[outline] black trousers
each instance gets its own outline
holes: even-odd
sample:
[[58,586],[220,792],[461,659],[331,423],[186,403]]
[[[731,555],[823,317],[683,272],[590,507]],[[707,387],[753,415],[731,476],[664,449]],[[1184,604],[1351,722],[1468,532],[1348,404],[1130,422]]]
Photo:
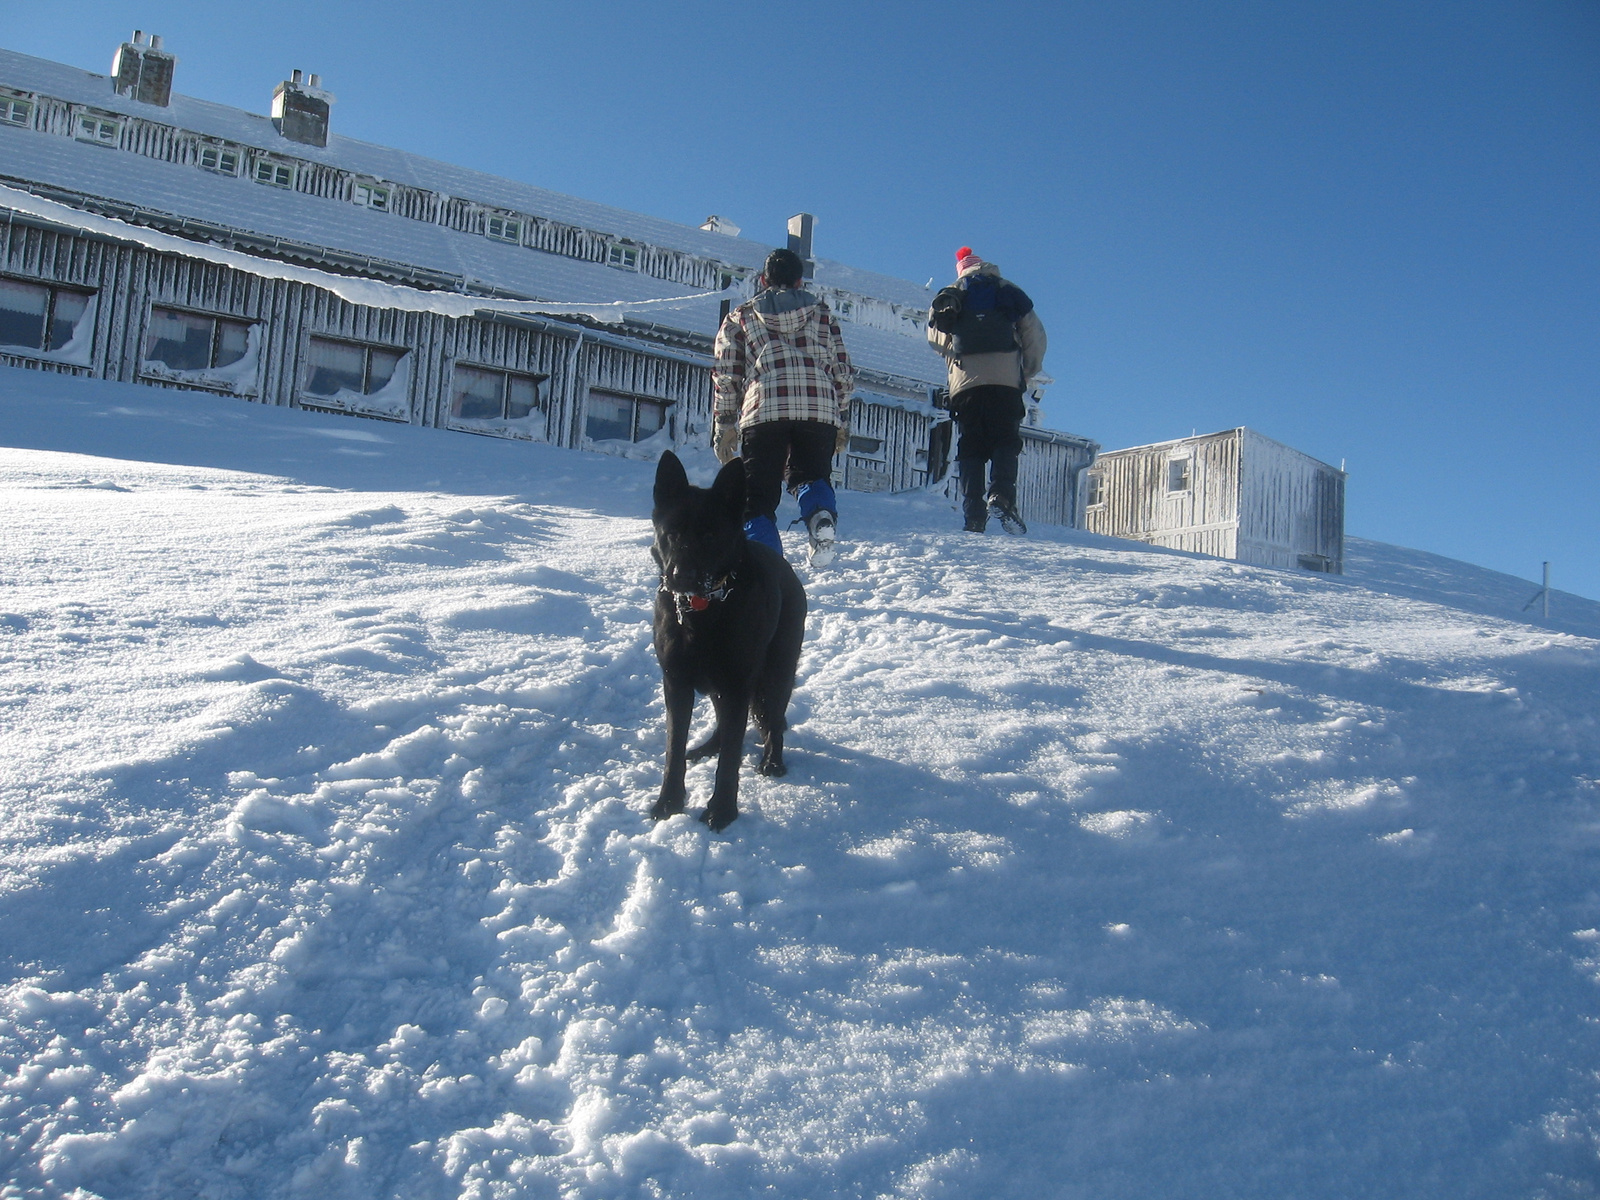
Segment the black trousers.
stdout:
[[956,457],[966,519],[986,518],[990,498],[1015,506],[1019,454],[1023,446],[1019,427],[1026,412],[1021,388],[982,384],[953,396],[950,409],[959,434]]
[[741,451],[746,475],[746,516],[775,518],[784,484],[793,490],[806,483],[831,479],[837,427],[827,422],[802,420],[775,420],[757,423],[743,431]]

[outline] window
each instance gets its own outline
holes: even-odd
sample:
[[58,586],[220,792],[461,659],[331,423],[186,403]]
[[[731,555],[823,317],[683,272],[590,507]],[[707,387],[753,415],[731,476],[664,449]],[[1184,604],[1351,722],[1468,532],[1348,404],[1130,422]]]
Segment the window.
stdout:
[[1090,472],[1087,476],[1087,505],[1091,506],[1103,504],[1105,500],[1105,496],[1103,476],[1098,472]]
[[312,337],[310,342],[305,392],[313,396],[333,398],[343,391],[368,396],[379,392],[390,382],[405,352],[386,348],[347,343]]
[[613,440],[637,442],[646,440],[665,427],[668,406],[665,402],[599,391],[590,390],[585,434],[592,441]]
[[509,218],[497,216],[491,216],[487,219],[486,236],[493,240],[514,243],[520,242],[522,225],[521,221]]
[[373,183],[357,182],[354,189],[353,197],[355,204],[385,212],[390,211],[391,192],[389,188]]
[[638,251],[637,247],[620,244],[613,244],[608,248],[607,264],[612,266],[630,270],[636,270],[638,266]]
[[209,145],[200,148],[199,164],[203,169],[236,177],[239,167],[239,155],[237,151]]
[[1170,459],[1167,465],[1167,491],[1172,492],[1180,492],[1189,490],[1191,483],[1191,459],[1187,457]]
[[47,353],[61,351],[70,343],[80,320],[84,315],[92,298],[91,294],[18,280],[0,279],[0,345],[24,348]]
[[450,417],[463,420],[515,420],[525,418],[542,406],[539,389],[546,377],[518,374],[457,364],[453,369],[450,406]]
[[258,182],[282,188],[292,188],[294,184],[294,169],[289,164],[266,158],[261,158],[255,163],[254,176]]
[[883,439],[851,435],[848,441],[848,453],[851,457],[867,459],[881,462],[886,460]]
[[244,321],[152,307],[144,354],[145,360],[157,362],[177,371],[201,371],[230,366],[244,358],[248,350],[249,324]]
[[115,146],[120,142],[121,123],[115,120],[84,114],[78,114],[75,125],[75,137],[79,140],[102,145]]
[[30,101],[18,98],[0,96],[0,123],[22,126],[28,126],[31,122],[33,106]]

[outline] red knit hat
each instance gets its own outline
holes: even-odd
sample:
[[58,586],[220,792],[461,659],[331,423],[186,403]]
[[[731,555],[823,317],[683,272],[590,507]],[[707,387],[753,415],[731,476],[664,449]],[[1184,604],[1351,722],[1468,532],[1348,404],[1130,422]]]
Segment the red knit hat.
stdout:
[[956,251],[956,260],[958,271],[964,270],[972,263],[983,261],[974,254],[970,247],[963,246]]

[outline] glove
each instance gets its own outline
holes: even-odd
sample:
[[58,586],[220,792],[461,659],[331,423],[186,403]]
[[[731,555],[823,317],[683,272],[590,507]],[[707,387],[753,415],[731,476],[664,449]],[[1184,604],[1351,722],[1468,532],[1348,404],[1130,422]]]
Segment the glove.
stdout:
[[739,456],[740,430],[735,421],[717,423],[714,449],[717,459],[724,465]]
[[840,425],[837,431],[835,445],[835,455],[844,452],[848,446],[851,434],[849,426],[845,425]]

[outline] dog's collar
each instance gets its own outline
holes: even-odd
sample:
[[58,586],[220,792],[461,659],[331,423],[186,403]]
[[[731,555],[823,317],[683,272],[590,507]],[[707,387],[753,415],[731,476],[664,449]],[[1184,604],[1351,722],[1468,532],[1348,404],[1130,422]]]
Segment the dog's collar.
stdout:
[[705,611],[712,603],[722,601],[732,588],[735,581],[735,572],[730,572],[712,586],[702,591],[694,592],[675,592],[668,589],[664,579],[661,585],[661,591],[669,595],[673,600],[680,623],[686,622],[692,613]]

